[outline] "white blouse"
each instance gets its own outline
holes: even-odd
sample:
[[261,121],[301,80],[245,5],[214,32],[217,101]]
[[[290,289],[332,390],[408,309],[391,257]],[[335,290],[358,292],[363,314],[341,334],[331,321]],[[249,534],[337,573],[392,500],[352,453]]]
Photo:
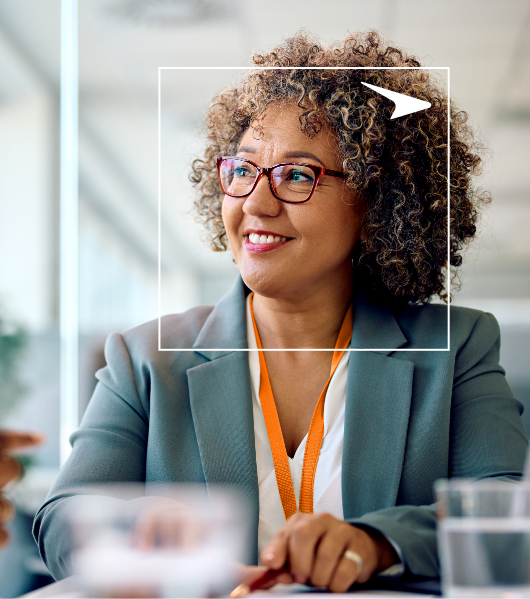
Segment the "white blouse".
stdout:
[[[341,480],[346,390],[349,359],[350,352],[345,352],[334,374],[327,391],[324,407],[324,436],[314,482],[314,513],[327,512],[339,519],[343,519],[342,490]],[[259,512],[258,545],[259,554],[266,547],[275,532],[281,528],[286,522],[277,484],[271,449],[259,396],[260,374],[259,356],[257,351],[248,351],[252,394],[256,455],[259,490]],[[292,457],[288,459],[296,500],[298,506],[304,453],[307,439],[307,434]],[[249,298],[247,296],[247,336],[249,350],[258,350],[251,317]],[[401,564],[385,570],[384,575],[399,575],[404,571]],[[389,539],[400,556],[399,548]]]

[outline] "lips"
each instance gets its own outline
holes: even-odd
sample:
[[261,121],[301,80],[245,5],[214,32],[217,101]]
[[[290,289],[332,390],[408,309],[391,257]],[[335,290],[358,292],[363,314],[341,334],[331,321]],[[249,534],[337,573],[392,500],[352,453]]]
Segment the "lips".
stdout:
[[266,244],[282,242],[287,241],[286,237],[269,234],[270,235],[261,235],[257,233],[250,233],[248,236],[250,242],[254,244]]
[[245,230],[245,249],[250,253],[264,253],[282,247],[292,239],[288,237],[280,235],[274,232],[257,230]]

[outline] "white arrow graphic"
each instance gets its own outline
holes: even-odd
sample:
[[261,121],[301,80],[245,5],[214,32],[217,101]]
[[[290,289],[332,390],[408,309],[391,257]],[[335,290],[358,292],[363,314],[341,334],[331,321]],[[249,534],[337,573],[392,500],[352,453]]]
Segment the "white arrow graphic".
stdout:
[[431,107],[431,103],[383,88],[363,82],[361,83],[387,98],[395,103],[395,109],[391,117],[393,119],[409,114],[423,110]]

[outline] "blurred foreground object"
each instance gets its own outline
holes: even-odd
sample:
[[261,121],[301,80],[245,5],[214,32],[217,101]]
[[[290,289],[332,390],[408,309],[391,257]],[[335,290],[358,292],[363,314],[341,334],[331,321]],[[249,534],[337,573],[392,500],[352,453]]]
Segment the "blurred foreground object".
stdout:
[[[21,476],[22,472],[21,464],[16,458],[11,455],[14,451],[31,447],[41,444],[44,440],[44,436],[39,433],[27,432],[22,432],[7,430],[0,430],[0,490],[2,490],[12,481]],[[0,548],[7,544],[9,538],[9,534],[4,525],[7,521],[12,519],[14,515],[14,509],[11,504],[0,491]]]
[[73,537],[72,565],[81,591],[91,597],[199,597],[225,595],[238,583],[237,562],[245,561],[247,550],[247,530],[244,505],[226,488],[216,489],[185,486],[113,485],[86,490],[69,507],[69,520]]
[[442,587],[444,596],[461,598],[518,597],[530,597],[530,483],[525,482],[479,481],[471,479],[438,480],[435,486],[439,513],[439,545],[442,569]]

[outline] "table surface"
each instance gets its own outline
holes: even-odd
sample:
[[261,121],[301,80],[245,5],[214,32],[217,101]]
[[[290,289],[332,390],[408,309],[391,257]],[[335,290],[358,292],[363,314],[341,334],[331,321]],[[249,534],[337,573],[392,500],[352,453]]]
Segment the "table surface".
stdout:
[[[48,585],[30,593],[23,595],[20,599],[54,598],[58,599],[77,598],[81,598],[85,596],[80,592],[76,586],[74,577],[70,577],[63,580]],[[432,595],[421,595],[417,593],[410,593],[386,590],[363,590],[345,594],[336,594],[332,596],[338,599],[347,597],[351,599],[352,595],[359,598],[366,597],[372,599],[393,597],[410,598],[418,599],[421,597],[427,598],[436,596]],[[279,599],[282,597],[291,597],[295,594],[300,594],[301,585],[292,585],[288,586],[278,585],[273,590],[254,592],[251,596],[256,598],[260,597],[272,599]],[[329,599],[330,593],[311,593],[311,598],[325,597]]]

